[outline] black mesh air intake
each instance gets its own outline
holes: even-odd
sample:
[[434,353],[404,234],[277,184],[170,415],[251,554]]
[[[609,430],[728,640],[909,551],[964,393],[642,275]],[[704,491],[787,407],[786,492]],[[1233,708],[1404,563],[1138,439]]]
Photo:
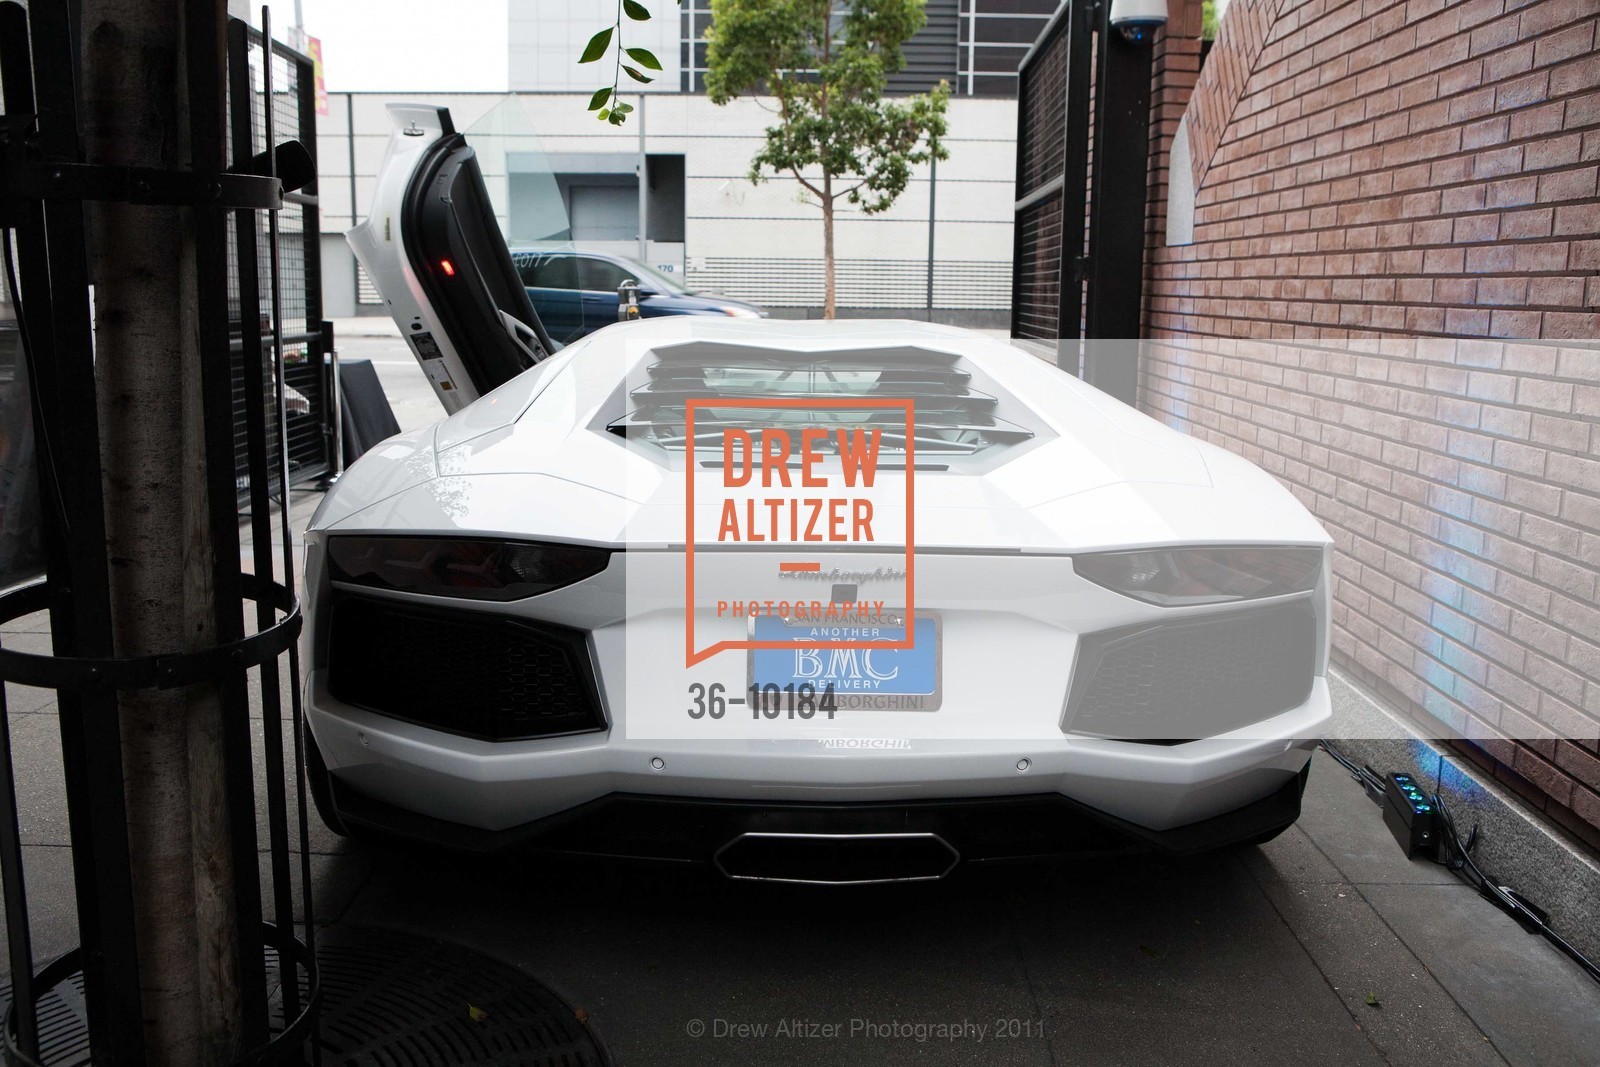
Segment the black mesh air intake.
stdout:
[[330,693],[343,702],[443,731],[497,742],[603,729],[604,721],[594,689],[585,638],[579,631],[484,613],[430,608],[372,598],[341,596],[331,611],[328,657]]
[[1081,640],[1064,726],[1070,732],[1131,740],[1174,743],[1216,735],[1266,719],[1303,703],[1311,691],[1316,657],[1316,622],[1309,599],[1087,634]]

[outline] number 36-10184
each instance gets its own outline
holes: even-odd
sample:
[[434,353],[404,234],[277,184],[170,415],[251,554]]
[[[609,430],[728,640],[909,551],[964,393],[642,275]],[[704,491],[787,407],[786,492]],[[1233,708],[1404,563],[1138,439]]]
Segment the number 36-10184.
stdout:
[[686,711],[689,718],[719,720],[726,715],[730,703],[748,705],[753,719],[811,719],[820,715],[830,720],[834,718],[837,707],[833,683],[819,690],[811,683],[750,685],[744,691],[744,696],[730,701],[723,683],[706,684],[695,682],[688,686],[690,703]]

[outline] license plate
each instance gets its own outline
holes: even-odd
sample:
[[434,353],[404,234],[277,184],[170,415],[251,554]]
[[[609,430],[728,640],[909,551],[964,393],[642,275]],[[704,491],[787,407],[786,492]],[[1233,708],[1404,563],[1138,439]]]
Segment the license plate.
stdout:
[[831,685],[837,710],[931,711],[939,708],[941,696],[941,634],[938,616],[919,614],[914,622],[912,649],[826,647],[843,643],[895,643],[905,640],[906,628],[903,622],[837,623],[810,623],[763,616],[755,619],[751,634],[753,640],[792,642],[793,648],[752,650],[750,654],[750,678],[753,689],[775,695],[809,684],[819,696]]

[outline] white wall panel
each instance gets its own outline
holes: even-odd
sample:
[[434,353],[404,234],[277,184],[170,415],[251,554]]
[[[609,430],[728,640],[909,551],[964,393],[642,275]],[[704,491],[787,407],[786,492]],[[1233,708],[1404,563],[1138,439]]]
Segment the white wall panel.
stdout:
[[[746,178],[750,159],[762,143],[762,129],[776,118],[752,100],[717,108],[702,96],[660,93],[642,103],[647,152],[685,157],[686,275],[691,284],[779,306],[813,306],[821,301],[821,210],[798,201],[795,181],[775,178],[753,187]],[[952,156],[938,167],[935,298],[938,307],[1000,309],[1009,303],[1016,108],[1012,100],[957,98],[951,101],[947,145]],[[535,143],[545,153],[603,152],[635,157],[639,147],[639,112],[621,129],[600,123],[586,109],[588,91],[517,94],[354,94],[358,219],[367,213],[374,176],[387,145],[388,123],[383,106],[391,100],[449,106],[458,127],[472,136],[474,125],[537,131],[537,139],[515,138],[478,144],[491,190],[503,186],[504,150],[529,151]],[[842,302],[849,306],[922,308],[927,301],[928,167],[916,168],[906,192],[888,212],[874,217],[843,209],[837,233]],[[344,94],[334,94],[319,134],[324,228],[335,233],[349,226],[347,142],[344,129]],[[485,117],[504,105],[519,112]],[[539,0],[560,8],[565,0]]]

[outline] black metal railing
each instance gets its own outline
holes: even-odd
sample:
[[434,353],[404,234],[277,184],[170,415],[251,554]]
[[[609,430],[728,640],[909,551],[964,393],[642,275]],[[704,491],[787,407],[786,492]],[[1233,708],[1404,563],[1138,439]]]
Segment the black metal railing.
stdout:
[[[337,389],[331,326],[323,320],[320,259],[320,228],[317,183],[314,179],[300,190],[284,193],[284,208],[276,213],[279,230],[275,261],[279,275],[279,315],[262,315],[255,324],[264,341],[271,341],[274,320],[280,322],[284,362],[290,487],[297,487],[337,474]],[[265,152],[267,118],[281,136],[293,137],[310,152],[313,169],[316,163],[316,110],[313,60],[275,40],[268,46],[260,31],[245,24],[243,31],[249,44],[244,66],[229,73],[239,84],[229,88],[238,99],[252,98],[248,145],[233,133],[235,118],[230,104],[228,127],[236,154],[248,148],[252,157]],[[235,359],[234,415],[237,476],[244,495],[248,468],[245,411],[247,381],[242,361],[247,319],[239,312],[240,260],[230,247],[229,262],[230,349]],[[271,267],[263,242],[257,242],[257,272],[264,276]],[[269,427],[269,446],[275,450],[277,427]],[[274,481],[272,496],[280,495]]]

